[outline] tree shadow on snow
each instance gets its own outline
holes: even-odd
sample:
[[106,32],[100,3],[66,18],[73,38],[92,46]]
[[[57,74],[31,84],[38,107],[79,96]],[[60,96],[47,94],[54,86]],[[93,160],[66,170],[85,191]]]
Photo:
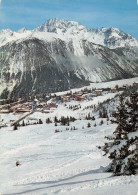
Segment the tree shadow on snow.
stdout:
[[[67,185],[72,185],[84,183],[88,182],[101,180],[101,178],[95,179],[84,180],[80,179],[80,181],[68,182],[66,181],[73,179],[83,176],[90,175],[97,173],[101,173],[105,172],[106,168],[107,167],[103,168],[105,167],[100,167],[99,169],[93,170],[86,172],[82,173],[66,178],[54,181],[37,182],[36,183],[22,184],[22,186],[26,186],[26,187],[28,186],[33,189],[31,189],[18,193],[13,193],[16,194],[22,194],[29,193],[35,191],[35,192],[39,190],[47,189],[51,188],[64,186]],[[44,186],[36,188],[33,186],[38,185],[46,185],[46,184],[49,186]],[[106,179],[111,177],[113,176],[109,176],[105,178],[102,179]],[[6,194],[4,195],[8,195],[10,194]],[[63,183],[60,182],[65,182]]]

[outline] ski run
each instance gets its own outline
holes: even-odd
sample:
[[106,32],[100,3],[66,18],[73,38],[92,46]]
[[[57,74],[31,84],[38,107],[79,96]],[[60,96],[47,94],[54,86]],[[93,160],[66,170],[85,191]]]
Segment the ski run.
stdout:
[[[27,195],[51,195],[55,194],[62,195],[111,195],[136,195],[138,192],[138,175],[124,176],[113,176],[112,172],[105,172],[111,161],[107,156],[103,156],[103,151],[98,148],[100,146],[102,147],[106,141],[104,137],[112,135],[118,125],[110,122],[111,118],[109,114],[113,111],[115,111],[119,101],[119,95],[122,94],[122,91],[111,93],[104,91],[102,96],[93,97],[92,99],[81,101],[72,100],[68,102],[57,102],[57,108],[53,108],[51,112],[47,113],[36,111],[24,119],[25,124],[29,123],[28,125],[18,127],[18,129],[14,131],[11,122],[18,119],[24,115],[24,113],[6,113],[0,114],[2,120],[8,126],[0,128],[0,191],[1,195],[14,195],[18,194]],[[138,78],[135,78],[126,80],[114,81],[113,82],[92,84],[86,88],[94,87],[98,89],[118,86],[121,87],[126,84],[130,85],[134,82],[138,82]],[[58,123],[55,125],[54,121],[55,117],[59,120],[62,116],[75,118],[76,120],[69,123],[69,126]],[[101,105],[106,108],[109,116],[109,122],[106,118],[102,118],[103,121],[101,125],[101,118],[99,118],[99,110]],[[95,120],[86,119],[90,112],[90,115],[95,117]],[[31,124],[36,122],[41,118],[42,124]],[[80,89],[72,89],[72,92],[79,92],[82,88]],[[53,122],[51,123],[45,123],[48,118]],[[68,92],[57,93],[56,95],[63,95]],[[78,109],[69,109],[74,106]],[[18,161],[19,166],[16,165]],[[94,104],[96,108],[93,108]]]

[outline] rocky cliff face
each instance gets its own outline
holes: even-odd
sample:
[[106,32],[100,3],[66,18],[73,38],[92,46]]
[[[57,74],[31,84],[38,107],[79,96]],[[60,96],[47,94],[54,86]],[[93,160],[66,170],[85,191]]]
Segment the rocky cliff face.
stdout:
[[46,41],[40,40],[36,38],[29,38],[29,39],[14,41],[0,47],[0,58],[1,78],[0,76],[1,84],[1,88],[2,98],[5,94],[12,96],[23,96],[26,94],[35,93],[52,92],[65,90],[76,87],[80,87],[86,85],[90,82],[96,82],[107,81],[117,79],[133,77],[138,75],[138,51],[136,47],[132,47],[120,48],[112,49],[83,40],[77,42],[72,40],[68,42],[66,42],[60,39],[56,39],[52,41]]
[[133,77],[138,75],[138,41],[128,34],[124,33],[118,29],[112,28],[96,30],[92,29],[88,29],[76,22],[55,19],[51,19],[43,25],[31,31],[23,28],[16,32],[13,32],[9,30],[4,30],[0,31],[0,68],[1,72],[0,77],[0,82],[1,86],[0,91],[1,97],[14,96],[23,96],[32,93],[52,92],[66,90],[71,88],[84,86],[91,82],[98,82]]

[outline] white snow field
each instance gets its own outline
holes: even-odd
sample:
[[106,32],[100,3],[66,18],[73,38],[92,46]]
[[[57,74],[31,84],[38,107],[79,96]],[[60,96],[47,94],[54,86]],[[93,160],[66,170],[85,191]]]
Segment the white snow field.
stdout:
[[[104,168],[109,165],[110,161],[107,157],[103,155],[102,151],[98,149],[98,146],[102,146],[106,141],[103,136],[111,135],[117,125],[109,123],[108,126],[106,119],[103,119],[104,123],[101,127],[99,124],[101,120],[95,113],[97,127],[94,127],[95,121],[90,121],[91,127],[87,128],[88,120],[83,119],[86,113],[90,112],[93,114],[91,109],[83,110],[84,107],[90,105],[99,103],[109,98],[113,98],[116,94],[104,94],[104,96],[99,96],[88,102],[79,102],[81,105],[81,109],[73,111],[69,109],[63,104],[59,104],[57,109],[54,110],[53,113],[48,114],[37,112],[33,113],[30,117],[37,119],[42,118],[43,124],[32,125],[21,127],[17,130],[13,132],[13,127],[10,126],[0,129],[0,189],[1,195],[14,195],[18,194],[33,195],[51,195],[55,194],[62,195],[127,195],[137,195],[138,189],[138,176],[123,176],[113,177],[111,173],[106,173]],[[67,126],[61,126],[58,122],[58,126],[55,126],[54,123],[48,124],[44,121],[50,116],[52,120],[55,115],[59,118],[59,116],[75,116],[78,120],[74,122],[70,123],[69,130],[66,130]],[[11,114],[1,114],[1,118],[6,122],[19,117],[10,113]],[[74,101],[67,103],[67,106],[71,104],[74,105],[78,103]],[[16,165],[16,161],[20,161],[21,165],[17,167]],[[74,125],[78,130],[70,130]],[[54,133],[57,128],[61,132]],[[29,120],[28,117],[25,122]]]
[[91,83],[89,84],[91,85],[80,88],[71,89],[67,91],[62,92],[58,92],[55,94],[60,95],[66,94],[71,91],[74,93],[75,92],[79,92],[81,90],[86,89],[84,88],[90,89],[94,89],[94,88],[98,89],[109,88],[115,88],[117,84],[119,86],[117,87],[122,87],[126,85],[130,86],[131,85],[132,87],[133,83],[138,83],[138,77],[134,77],[134,78],[125,79],[112,81],[106,82]]

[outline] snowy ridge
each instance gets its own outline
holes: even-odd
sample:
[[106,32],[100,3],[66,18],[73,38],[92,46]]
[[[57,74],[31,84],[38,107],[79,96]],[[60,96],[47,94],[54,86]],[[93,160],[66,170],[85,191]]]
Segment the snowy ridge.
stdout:
[[62,40],[66,41],[75,40],[79,41],[80,40],[86,40],[93,43],[98,44],[112,48],[122,47],[129,46],[138,46],[138,41],[129,34],[125,33],[120,30],[116,28],[108,27],[110,28],[92,29],[88,29],[82,25],[77,22],[58,19],[57,18],[55,19],[51,19],[49,20],[45,23],[37,28],[33,30],[28,30],[25,28],[23,28],[17,31],[18,32],[13,32],[9,29],[0,31],[0,46],[4,45],[9,42],[24,38],[35,37],[46,41],[50,41],[56,38],[60,38]]
[[26,31],[24,27],[24,31],[23,29],[21,29],[16,32],[14,32],[9,29],[0,30],[0,47],[10,42],[15,41],[21,39],[27,38],[27,37],[31,36],[31,31],[27,30]]

